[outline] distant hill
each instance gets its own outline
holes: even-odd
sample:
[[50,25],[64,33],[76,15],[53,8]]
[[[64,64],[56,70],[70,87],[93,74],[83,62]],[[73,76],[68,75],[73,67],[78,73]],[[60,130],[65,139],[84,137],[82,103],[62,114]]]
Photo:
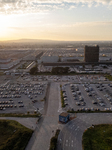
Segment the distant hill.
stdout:
[[61,40],[63,41],[54,40],[40,39],[16,39],[18,40],[14,40],[0,41],[0,42],[13,43],[13,42],[16,43],[25,43],[32,42],[30,43],[34,42],[32,43],[39,42],[45,43],[43,42],[48,43],[54,42],[53,43],[55,42],[58,43],[66,43],[64,42],[71,43],[73,42],[78,43],[95,43],[93,42],[102,43],[108,43],[112,42],[112,41],[74,41],[76,40],[72,41],[65,41]]
[[39,39],[17,39],[19,40],[14,40],[0,41],[0,43],[46,43],[50,44],[51,42],[51,44],[55,43],[53,44],[57,43],[55,44],[60,43],[72,43],[70,44],[77,43],[93,43],[91,44],[96,43],[108,43],[112,42],[112,41],[63,41],[53,40]]
[[112,47],[112,41],[61,41],[40,39],[17,39],[19,40],[14,40],[0,41],[0,49],[9,49],[7,50],[14,49],[27,49],[42,48],[75,48],[73,49],[78,48],[84,48],[85,44],[86,45],[90,46],[99,45],[99,47],[103,47],[104,48],[105,46],[106,50],[108,46],[109,48]]
[[64,43],[68,41],[59,41],[51,40],[37,39],[17,39],[19,40],[14,40],[0,41],[1,42],[5,43],[3,42],[8,43],[62,43],[63,42]]

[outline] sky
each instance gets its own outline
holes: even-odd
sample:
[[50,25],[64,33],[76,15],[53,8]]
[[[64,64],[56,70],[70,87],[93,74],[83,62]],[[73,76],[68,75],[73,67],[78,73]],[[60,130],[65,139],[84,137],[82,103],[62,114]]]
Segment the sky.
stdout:
[[100,40],[107,41],[111,41],[112,39],[112,0],[0,0],[0,41],[8,40],[25,39],[45,39],[49,40],[70,41],[102,41]]

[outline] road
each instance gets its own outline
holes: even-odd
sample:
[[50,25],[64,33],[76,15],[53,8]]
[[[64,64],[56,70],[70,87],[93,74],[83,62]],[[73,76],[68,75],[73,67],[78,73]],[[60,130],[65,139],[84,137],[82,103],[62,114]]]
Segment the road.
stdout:
[[112,124],[112,114],[106,113],[86,113],[84,114],[77,114],[77,118],[71,121],[65,125],[65,126],[60,133],[58,139],[58,146],[57,150],[82,150],[82,136],[84,131],[91,126],[92,126],[93,123],[94,125],[101,124]]
[[26,148],[26,150],[47,150],[49,149],[50,139],[54,134],[54,133],[59,126],[58,123],[58,119],[59,111],[58,113],[59,103],[59,99],[57,95],[59,95],[59,85],[61,84],[53,82],[50,85],[49,93],[48,94],[47,101],[45,105],[46,105],[45,107],[45,111],[43,116],[36,128],[33,135]]

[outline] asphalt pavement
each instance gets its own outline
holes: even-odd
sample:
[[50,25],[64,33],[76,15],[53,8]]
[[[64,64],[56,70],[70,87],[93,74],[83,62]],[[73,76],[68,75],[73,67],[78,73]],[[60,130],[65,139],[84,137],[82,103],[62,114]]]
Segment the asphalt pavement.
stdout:
[[52,82],[50,85],[49,93],[47,98],[46,101],[49,101],[45,103],[46,106],[44,114],[42,117],[42,118],[37,126],[31,139],[29,142],[29,143],[26,148],[26,150],[47,150],[49,149],[50,141],[51,138],[54,134],[57,128],[59,127],[58,123],[58,119],[59,111],[58,113],[59,104],[59,100],[57,96],[59,93],[59,88],[60,84],[58,83]]
[[110,113],[84,113],[82,114],[77,114],[77,118],[76,118],[73,120],[67,123],[60,133],[58,139],[58,146],[57,150],[82,150],[82,139],[83,133],[86,129],[90,127],[94,124],[94,125],[101,124],[112,124],[112,114]]

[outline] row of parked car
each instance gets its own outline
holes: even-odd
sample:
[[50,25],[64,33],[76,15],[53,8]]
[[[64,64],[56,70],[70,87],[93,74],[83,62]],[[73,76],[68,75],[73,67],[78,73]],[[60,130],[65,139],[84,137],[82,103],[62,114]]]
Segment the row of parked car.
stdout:
[[21,95],[0,95],[0,98],[21,98]]
[[81,108],[76,111],[100,111],[100,109],[98,108]]
[[[107,90],[109,89],[104,86],[106,85],[104,85],[100,83],[101,84],[96,85],[97,89],[100,89],[98,90],[103,91],[104,96],[110,103],[112,106],[112,95],[111,91]],[[111,84],[109,84],[107,85],[111,88],[112,86]],[[103,106],[105,106],[104,104]],[[111,89],[110,89],[110,90],[111,90]]]
[[76,105],[79,106],[85,106],[86,104],[86,102],[85,102],[83,97],[81,95],[81,91],[79,91],[79,89],[78,85],[72,84],[70,84],[71,91],[73,96],[74,100],[76,100]]
[[11,101],[0,101],[0,104],[13,104],[15,102]]
[[[84,84],[85,90],[86,91],[88,96],[91,97],[92,102],[93,104],[97,104],[102,107],[106,105],[103,99],[97,95],[97,94],[92,87],[88,84],[86,84],[85,86]],[[100,88],[100,86],[98,85],[95,86],[98,88]]]
[[20,98],[22,94],[29,95],[39,95],[43,94],[44,89],[43,85],[44,87],[44,84],[40,83],[36,84],[18,84],[12,85],[14,84],[8,84],[0,88],[0,98]]
[[[98,108],[81,108],[76,111],[100,111],[100,109]],[[112,108],[104,108],[104,111],[112,111]]]
[[[0,110],[5,110],[7,108],[17,108],[17,106],[17,105],[0,105]],[[24,105],[22,103],[20,106],[19,104],[18,107],[24,107]]]

